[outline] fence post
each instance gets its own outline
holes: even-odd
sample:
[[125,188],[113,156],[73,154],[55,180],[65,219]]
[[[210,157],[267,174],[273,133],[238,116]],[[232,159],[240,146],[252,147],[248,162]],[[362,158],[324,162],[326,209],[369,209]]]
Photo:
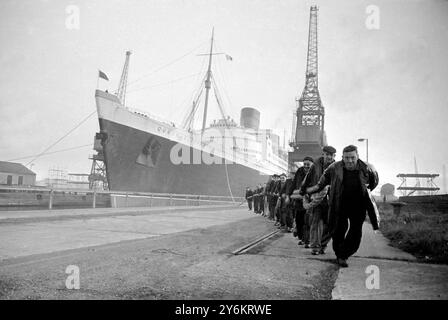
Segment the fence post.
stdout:
[[201,196],[199,194],[198,196],[198,206],[200,206],[200,200]]
[[150,207],[152,207],[153,194],[151,192],[150,199]]
[[185,196],[185,206],[188,206],[188,196],[189,195]]
[[116,199],[117,201],[117,196],[112,194],[110,194],[110,196],[112,200],[112,206],[113,208],[117,208],[117,203]]
[[170,198],[169,206],[172,206],[172,194],[170,194],[169,200]]
[[96,208],[96,191],[94,188],[93,195],[93,208]]
[[53,204],[53,189],[50,189],[50,195],[49,204],[49,208],[51,211]]
[[128,192],[126,192],[125,201],[125,207],[128,207]]

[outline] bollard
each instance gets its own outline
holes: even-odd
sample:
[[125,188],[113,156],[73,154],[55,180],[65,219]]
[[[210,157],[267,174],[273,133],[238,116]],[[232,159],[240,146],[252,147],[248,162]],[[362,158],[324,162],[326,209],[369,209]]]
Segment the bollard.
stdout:
[[169,199],[169,206],[172,206],[172,194],[170,194]]
[[96,190],[94,190],[93,193],[93,208],[96,208]]
[[185,206],[188,206],[188,196],[185,196]]
[[128,207],[128,194],[126,191],[125,198],[125,207]]
[[52,209],[53,203],[53,189],[51,189],[50,192],[49,207],[50,211]]
[[403,202],[391,202],[391,204],[393,207],[393,212],[396,217],[398,217],[399,216],[401,212],[401,208],[407,204]]
[[153,194],[151,194],[150,197],[150,207],[152,207]]

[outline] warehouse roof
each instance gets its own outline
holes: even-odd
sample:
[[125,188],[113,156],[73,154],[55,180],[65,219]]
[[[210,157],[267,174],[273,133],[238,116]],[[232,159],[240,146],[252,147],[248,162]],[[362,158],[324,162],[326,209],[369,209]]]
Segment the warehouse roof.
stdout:
[[23,164],[10,162],[2,161],[0,161],[0,172],[5,173],[21,174],[28,175],[36,175],[34,172],[24,166]]

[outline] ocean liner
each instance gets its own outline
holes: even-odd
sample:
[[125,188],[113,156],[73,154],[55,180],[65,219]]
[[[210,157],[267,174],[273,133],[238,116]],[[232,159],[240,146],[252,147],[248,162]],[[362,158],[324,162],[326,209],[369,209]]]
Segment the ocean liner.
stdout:
[[[114,191],[130,191],[164,193],[234,196],[243,196],[246,186],[252,186],[266,182],[268,174],[287,172],[287,153],[280,144],[280,137],[270,129],[259,129],[260,112],[252,107],[242,107],[239,124],[224,113],[221,104],[221,100],[216,93],[215,82],[212,71],[213,43],[213,32],[209,54],[208,52],[208,69],[203,79],[205,98],[202,129],[193,129],[193,120],[204,90],[200,90],[194,99],[191,108],[180,125],[159,118],[146,112],[128,107],[125,103],[125,94],[130,51],[126,53],[126,60],[119,88],[116,94],[96,89],[95,97],[100,129],[99,135],[104,159],[108,188]],[[209,91],[213,86],[222,118],[215,120],[207,126],[207,112]]]

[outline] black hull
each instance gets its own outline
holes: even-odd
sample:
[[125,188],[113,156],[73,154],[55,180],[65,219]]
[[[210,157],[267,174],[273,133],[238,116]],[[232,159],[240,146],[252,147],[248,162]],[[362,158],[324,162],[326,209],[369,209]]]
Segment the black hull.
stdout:
[[226,164],[219,158],[221,164],[174,164],[169,157],[171,149],[177,142],[140,130],[103,119],[100,119],[100,128],[105,134],[103,146],[109,189],[115,191],[131,191],[157,193],[193,194],[243,197],[247,186],[253,187],[267,181],[268,177],[256,170],[237,163]]

